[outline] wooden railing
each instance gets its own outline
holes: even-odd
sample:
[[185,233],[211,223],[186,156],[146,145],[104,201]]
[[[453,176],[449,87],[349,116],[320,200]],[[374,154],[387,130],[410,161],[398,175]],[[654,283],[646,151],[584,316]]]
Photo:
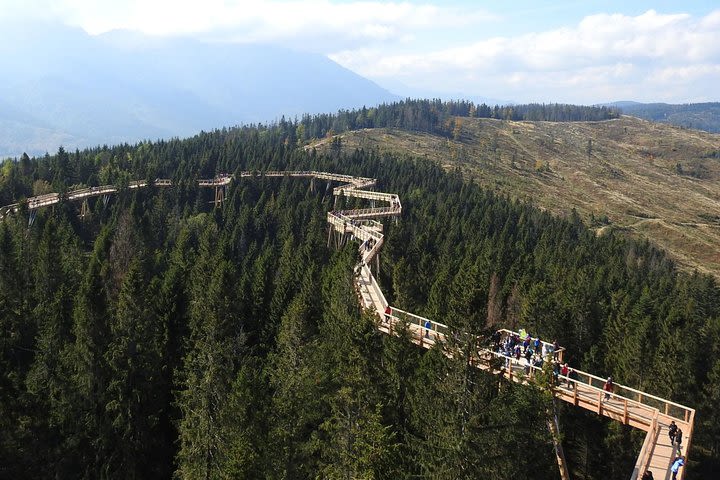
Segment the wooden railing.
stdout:
[[[605,414],[625,423],[647,431],[653,427],[652,419],[660,416],[672,419],[677,419],[690,424],[694,419],[694,409],[614,382],[614,392],[607,392],[603,388],[607,379],[573,368],[575,378],[559,375],[557,379],[558,383],[555,387],[556,396],[571,403],[597,407],[598,414]],[[461,332],[455,331],[449,326],[392,306],[392,322],[404,322],[423,335],[428,334],[433,342],[446,342],[449,335],[453,335],[460,339],[467,340],[467,335]],[[488,348],[479,348],[477,352],[478,359],[493,358],[505,365],[508,377],[523,380],[521,374],[529,380],[534,378],[543,368],[526,364],[525,358],[519,360]],[[542,342],[544,346],[543,351],[549,350],[553,345],[548,342]],[[505,329],[501,329],[502,334],[521,334]],[[487,343],[487,339],[476,337],[474,341]],[[548,355],[544,361],[552,361],[553,355]],[[564,348],[560,347],[555,352],[560,353]],[[484,363],[487,367],[491,366],[489,361]],[[605,401],[606,395],[610,400]]]
[[642,476],[644,472],[648,470],[652,456],[653,450],[660,432],[660,426],[657,419],[659,411],[655,410],[652,417],[651,424],[643,443],[632,475],[631,476],[631,480],[636,480]]

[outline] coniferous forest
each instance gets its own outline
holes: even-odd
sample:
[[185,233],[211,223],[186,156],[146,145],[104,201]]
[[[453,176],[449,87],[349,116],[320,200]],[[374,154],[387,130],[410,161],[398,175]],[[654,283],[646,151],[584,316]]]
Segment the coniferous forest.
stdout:
[[[582,121],[599,121],[619,118],[620,112],[617,108],[600,106],[586,106],[563,104],[529,104],[492,106],[462,100],[450,101],[419,99],[407,99],[403,101],[379,105],[378,107],[347,110],[342,110],[335,114],[303,115],[301,119],[295,122],[298,127],[294,133],[298,140],[303,141],[323,137],[344,131],[368,128],[399,128],[412,131],[417,131],[452,137],[457,117],[491,118],[500,120],[569,122]],[[286,129],[290,123],[283,119],[279,122],[281,128]]]
[[[78,205],[66,203],[41,211],[31,228],[22,212],[0,223],[0,478],[138,479],[143,478],[327,478],[550,479],[558,477],[552,441],[545,422],[550,398],[539,388],[517,386],[444,356],[438,348],[426,352],[409,343],[406,330],[391,338],[375,331],[373,316],[360,311],[353,285],[356,244],[337,250],[328,247],[325,213],[333,207],[332,190],[297,179],[247,178],[230,185],[224,206],[214,209],[211,189],[199,189],[196,179],[246,170],[313,169],[378,178],[380,190],[401,195],[404,215],[397,223],[386,221],[379,280],[395,305],[467,331],[487,334],[495,327],[525,328],[568,348],[571,365],[698,409],[688,478],[713,478],[720,467],[720,294],[713,277],[678,272],[671,261],[651,245],[611,234],[599,238],[576,217],[557,218],[530,205],[501,197],[429,162],[398,159],[372,151],[323,155],[297,147],[298,122],[277,125],[219,130],[187,139],[100,148],[4,162],[0,171],[0,204],[48,191],[62,192],[79,185],[126,184],[132,179],[172,178],[173,188],[123,189],[107,203],[91,201],[91,217],[78,219]],[[629,477],[644,434],[589,413],[559,404],[563,442],[573,478],[597,479]]]

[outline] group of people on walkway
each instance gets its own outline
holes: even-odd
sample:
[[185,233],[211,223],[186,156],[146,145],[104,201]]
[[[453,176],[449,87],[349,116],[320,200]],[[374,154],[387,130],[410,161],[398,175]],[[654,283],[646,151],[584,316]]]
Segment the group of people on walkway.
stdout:
[[677,450],[678,455],[673,462],[670,470],[672,474],[672,480],[676,480],[680,467],[684,466],[685,462],[685,456],[680,454],[681,452],[683,436],[683,431],[677,425],[674,420],[670,422],[668,433],[671,445],[674,449],[673,451]]
[[506,357],[505,367],[510,368],[514,360],[519,363],[524,357],[524,373],[529,374],[532,367],[542,368],[546,361],[552,362],[553,368],[553,378],[555,385],[566,381],[568,388],[572,388],[578,378],[577,372],[566,363],[562,363],[558,360],[559,346],[557,340],[551,344],[542,341],[540,337],[533,337],[522,329],[519,334],[514,333],[504,334],[500,331],[496,331],[491,337],[491,350]]
[[683,433],[681,429],[679,429],[674,420],[670,422],[668,434],[670,439],[671,445],[677,447],[679,452],[682,446]]
[[[512,368],[513,362],[520,362],[521,358],[525,357],[525,374],[529,373],[531,366],[541,368],[546,361],[551,361],[553,365],[553,377],[556,385],[562,385],[562,382],[567,382],[567,388],[576,388],[578,377],[577,372],[566,364],[559,362],[557,358],[558,345],[556,341],[552,344],[541,341],[539,336],[534,338],[522,330],[520,334],[503,332],[498,330],[491,337],[491,350],[505,357],[505,368]],[[683,433],[673,420],[668,431],[671,445],[677,449],[678,456],[675,457],[670,467],[672,475],[672,480],[676,480],[679,470],[685,463],[685,456],[680,454],[682,445]],[[615,384],[611,375],[605,382],[603,386],[604,396],[602,402],[610,401],[615,389]],[[642,480],[654,480],[652,472],[648,470],[641,476]]]

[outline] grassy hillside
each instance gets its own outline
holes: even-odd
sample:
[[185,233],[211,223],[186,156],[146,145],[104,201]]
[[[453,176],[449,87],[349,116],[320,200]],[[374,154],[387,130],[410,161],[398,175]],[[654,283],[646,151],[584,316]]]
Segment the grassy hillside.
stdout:
[[[340,136],[342,149],[370,148],[432,159],[449,169],[458,168],[481,183],[513,197],[529,200],[556,213],[569,214],[574,207],[601,235],[610,229],[623,230],[648,239],[665,249],[685,268],[694,268],[720,277],[720,136],[627,117],[601,122],[556,123],[544,122],[512,122],[489,119],[461,118],[461,127],[454,139],[393,129],[369,129],[345,133]],[[320,148],[330,148],[327,140],[316,144]]]

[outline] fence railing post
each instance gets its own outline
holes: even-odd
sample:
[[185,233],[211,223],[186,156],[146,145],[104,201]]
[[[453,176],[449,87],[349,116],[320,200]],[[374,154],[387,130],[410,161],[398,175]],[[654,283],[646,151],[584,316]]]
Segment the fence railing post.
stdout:
[[573,382],[573,403],[576,407],[578,404],[578,387],[576,382]]
[[624,399],[624,424],[628,424],[628,400],[626,399]]

